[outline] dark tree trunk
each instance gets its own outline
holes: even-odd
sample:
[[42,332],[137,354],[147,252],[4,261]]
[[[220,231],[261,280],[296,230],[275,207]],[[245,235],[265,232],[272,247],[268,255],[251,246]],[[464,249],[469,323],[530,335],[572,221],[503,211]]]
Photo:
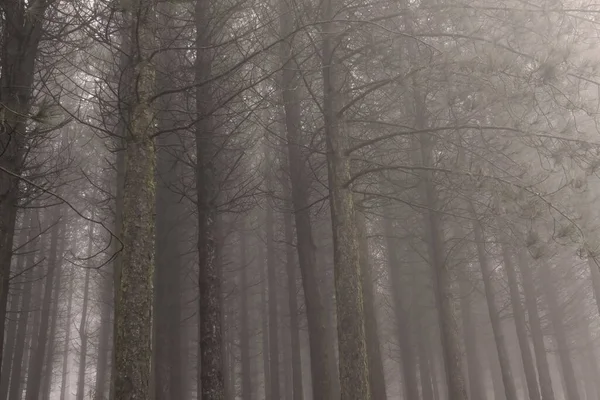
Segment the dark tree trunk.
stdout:
[[262,350],[263,372],[264,396],[265,400],[276,400],[271,398],[270,392],[271,390],[270,379],[269,344],[270,340],[269,335],[269,323],[268,319],[269,311],[267,296],[268,292],[268,283],[265,274],[265,264],[264,249],[261,242],[259,250],[259,262],[258,266],[259,270],[260,294],[260,303],[262,330],[261,329]]
[[[277,269],[278,271],[274,238],[274,230],[275,220],[273,214],[273,205],[269,205],[266,209],[265,227],[266,233],[267,259],[267,280],[268,302],[268,311],[269,345],[270,399],[275,400],[280,398],[279,355],[278,315],[277,276]],[[272,167],[269,162],[268,163],[269,167]]]
[[240,303],[240,347],[241,369],[241,396],[242,400],[252,400],[252,387],[250,357],[250,341],[249,318],[249,311],[248,307],[250,299],[248,295],[249,288],[248,279],[248,270],[249,266],[247,258],[247,234],[244,226],[242,231],[239,233],[240,241],[240,279],[239,283]]
[[525,301],[528,317],[538,374],[542,400],[553,400],[555,399],[549,367],[540,317],[537,304],[538,298],[534,278],[528,262],[528,257],[525,251],[522,249],[518,255],[518,266],[522,277],[523,283]]
[[528,394],[530,400],[541,400],[534,363],[531,352],[527,330],[525,314],[521,301],[521,297],[519,289],[517,274],[512,260],[506,244],[502,244],[502,253],[505,271],[506,271],[516,332],[527,385]]

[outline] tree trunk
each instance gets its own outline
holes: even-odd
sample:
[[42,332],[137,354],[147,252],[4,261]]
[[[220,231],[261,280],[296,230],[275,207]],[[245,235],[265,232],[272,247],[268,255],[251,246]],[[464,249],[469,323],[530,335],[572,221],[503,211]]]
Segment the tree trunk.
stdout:
[[61,378],[61,389],[60,400],[67,400],[67,389],[69,370],[69,361],[71,329],[71,319],[74,285],[74,273],[71,271],[69,280],[68,293],[67,310],[65,328],[65,337],[63,349],[62,371]]
[[[78,383],[77,387],[76,400],[84,400],[86,382],[85,379],[86,375],[88,336],[87,331],[87,320],[89,297],[90,273],[92,266],[88,265],[85,271],[82,311],[79,327],[80,347],[80,356],[78,374]],[[93,226],[91,223],[88,228],[88,242],[87,257],[92,256],[93,244]]]
[[[0,140],[0,211],[0,366],[2,364],[6,316],[13,244],[17,213],[20,200],[19,177],[24,167],[28,136],[27,129],[27,117],[30,111],[35,68],[35,61],[43,31],[44,13],[50,2],[41,2],[27,8],[17,4],[8,4],[2,7],[5,21],[11,21],[2,25],[2,42],[0,57],[0,120],[1,127]],[[26,13],[36,13],[40,18],[33,18]]]
[[[399,252],[398,244],[394,239],[394,229],[390,218],[384,217],[383,221],[386,244],[386,250],[388,267],[391,284],[391,288],[394,307],[393,308],[396,317],[396,321],[398,340],[401,352],[401,368],[403,376],[404,394],[405,398],[410,399],[419,399],[418,381],[416,367],[415,347],[413,344],[413,332],[411,328],[409,313],[406,307],[402,294],[401,258]],[[391,215],[391,211],[388,208],[385,212],[386,216]]]
[[369,381],[372,400],[387,400],[384,369],[379,337],[377,314],[377,306],[375,302],[374,286],[369,259],[369,251],[368,244],[367,229],[364,216],[361,212],[357,212],[356,216],[359,239],[360,261],[361,267],[362,293],[364,301],[364,308],[365,314],[364,318],[365,324],[366,343],[369,367]]
[[291,357],[292,381],[292,398],[289,400],[304,400],[303,386],[302,381],[302,364],[300,342],[299,314],[297,299],[296,258],[294,255],[294,237],[292,215],[289,211],[284,214],[284,224],[286,248],[286,264],[288,288],[288,304],[290,315],[290,335]]
[[342,38],[336,33],[339,28],[335,22],[338,4],[335,0],[326,0],[324,5],[322,32],[322,60],[324,128],[327,147],[327,160],[330,208],[333,236],[335,285],[338,335],[340,385],[342,400],[367,400],[371,399],[369,384],[369,369],[364,326],[364,315],[358,235],[356,224],[355,206],[350,181],[351,177],[350,160],[347,154],[348,140],[346,129],[340,117],[342,89],[342,55],[336,53]]
[[268,292],[268,287],[267,278],[265,277],[264,250],[261,242],[259,249],[259,262],[258,266],[259,270],[260,294],[260,303],[262,330],[261,329],[262,350],[263,374],[264,396],[265,400],[273,400],[270,394],[271,387],[270,382],[269,341],[269,323],[268,318],[269,312],[267,296]]
[[[271,204],[266,207],[266,217],[265,222],[267,254],[267,279],[268,303],[269,352],[270,390],[270,399],[275,400],[281,398],[280,389],[279,364],[278,306],[277,285],[277,265],[276,252],[274,240],[274,228],[275,222],[272,209],[273,205]],[[267,161],[268,168],[272,167],[271,163]],[[267,182],[272,178],[267,177]]]
[[471,294],[472,290],[472,286],[463,278],[459,280],[460,296],[460,302],[462,327],[465,347],[466,359],[469,387],[469,395],[471,399],[482,399],[486,399],[481,372],[481,364],[479,354],[477,335],[477,328],[472,309],[472,299]]
[[26,395],[26,400],[39,400],[41,392],[42,375],[47,343],[49,339],[48,335],[50,320],[52,297],[55,283],[53,278],[57,275],[56,271],[59,266],[57,260],[58,246],[58,242],[60,234],[64,235],[65,227],[65,222],[50,220],[54,225],[51,231],[51,235],[49,253],[50,251],[43,296],[41,304],[41,310],[39,331],[37,334],[37,345],[34,349],[28,374],[28,383]]
[[296,230],[297,250],[307,317],[310,352],[312,391],[312,400],[329,400],[334,398],[334,378],[327,367],[334,357],[334,349],[327,345],[326,334],[326,315],[323,296],[317,272],[316,247],[314,243],[310,209],[309,191],[310,183],[306,161],[302,151],[300,100],[298,94],[298,69],[294,61],[290,33],[297,24],[286,0],[280,0],[280,26],[282,41],[281,55],[283,64],[282,74],[282,96],[284,104],[288,160],[291,182],[292,200]]
[[[10,311],[9,311],[5,349],[5,355],[2,364],[2,372],[0,383],[0,399],[7,399],[10,382],[11,368],[17,344],[20,340],[17,336],[17,329],[20,318],[20,313],[25,309],[21,309],[25,287],[30,284],[27,282],[22,283],[18,283],[11,296],[10,305]],[[20,233],[18,240],[18,245],[22,251],[26,248],[27,242],[27,233],[31,227],[25,227],[26,223],[31,223],[31,218],[24,215]],[[22,254],[17,258],[16,271],[20,273],[24,271],[25,260],[27,259],[27,254]],[[15,281],[11,283],[15,286]]]
[[518,284],[518,280],[514,265],[506,244],[502,244],[502,253],[505,271],[506,271],[514,320],[525,376],[527,384],[527,388],[530,400],[540,400],[540,393],[534,365],[528,338],[525,314],[521,301],[521,298]]
[[487,255],[485,238],[483,228],[478,216],[472,204],[469,205],[473,221],[474,237],[482,276],[489,314],[501,371],[502,380],[504,387],[507,400],[517,400],[517,391],[513,376],[505,338],[496,301],[496,290],[493,283],[492,270]]
[[250,342],[249,319],[249,312],[248,307],[250,299],[248,295],[249,287],[247,275],[249,266],[247,258],[247,234],[245,230],[245,223],[242,230],[239,234],[240,240],[240,281],[239,285],[240,297],[240,347],[241,369],[241,400],[252,400],[252,387],[250,357]]
[[549,313],[550,320],[553,328],[555,338],[566,391],[565,396],[570,400],[579,400],[580,398],[576,377],[571,357],[571,353],[564,325],[564,315],[560,307],[557,295],[557,290],[554,283],[552,271],[549,266],[546,268],[538,268],[538,278],[541,282]]
[[128,110],[126,144],[126,173],[124,178],[123,225],[121,239],[123,246],[122,261],[117,279],[119,283],[116,292],[114,353],[115,357],[115,400],[146,400],[150,398],[150,387],[152,368],[152,315],[154,262],[155,152],[152,133],[154,121],[154,114],[150,101],[154,91],[154,68],[150,60],[154,50],[155,23],[153,14],[155,10],[155,0],[134,0],[127,3],[132,20],[130,56],[134,79],[126,84],[136,83],[135,88],[129,87],[126,99],[119,99]]

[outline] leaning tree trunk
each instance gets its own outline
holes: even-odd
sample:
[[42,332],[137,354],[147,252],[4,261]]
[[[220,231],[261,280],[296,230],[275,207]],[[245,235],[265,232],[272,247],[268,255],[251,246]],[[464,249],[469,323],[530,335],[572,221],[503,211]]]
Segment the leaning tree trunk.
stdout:
[[152,317],[154,260],[155,152],[153,136],[154,113],[151,104],[154,88],[154,70],[151,57],[154,51],[155,22],[154,15],[156,0],[133,0],[125,4],[131,16],[131,45],[129,51],[134,78],[128,84],[135,82],[135,89],[129,86],[126,98],[119,99],[123,108],[127,108],[126,151],[126,173],[124,179],[124,191],[121,241],[123,245],[115,306],[115,328],[114,347],[115,359],[114,400],[148,400],[151,393],[150,387],[152,368]]
[[333,236],[335,285],[337,317],[341,400],[370,400],[370,396],[368,359],[366,345],[358,234],[356,223],[355,206],[350,182],[351,176],[350,159],[347,153],[348,147],[348,133],[340,116],[343,79],[342,63],[342,55],[336,53],[343,38],[337,32],[340,27],[335,21],[339,3],[334,0],[326,0],[323,4],[323,9],[322,46],[323,104],[325,138],[326,142],[330,208]]

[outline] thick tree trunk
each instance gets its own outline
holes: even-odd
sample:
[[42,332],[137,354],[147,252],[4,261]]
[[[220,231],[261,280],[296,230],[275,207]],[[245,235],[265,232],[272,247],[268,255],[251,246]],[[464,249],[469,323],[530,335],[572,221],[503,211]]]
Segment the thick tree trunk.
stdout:
[[291,179],[291,186],[297,242],[297,250],[307,317],[310,352],[312,391],[312,400],[329,400],[335,398],[334,376],[330,373],[328,366],[335,356],[333,347],[327,345],[326,328],[327,321],[323,295],[317,272],[316,248],[314,241],[310,210],[310,197],[309,193],[310,183],[305,157],[302,152],[300,99],[298,93],[298,69],[294,61],[290,33],[296,24],[287,1],[280,0],[280,25],[282,40],[282,50],[281,54],[283,65],[282,88],[282,96],[284,104],[288,160]]
[[286,264],[288,288],[288,306],[290,314],[290,336],[291,356],[292,390],[292,398],[288,400],[303,400],[304,398],[302,379],[302,363],[300,343],[300,332],[297,296],[297,287],[296,270],[297,266],[296,259],[294,255],[294,237],[292,215],[289,211],[284,214],[284,224],[286,248]]
[[469,386],[469,395],[472,400],[478,399],[482,400],[486,398],[483,386],[481,363],[479,354],[477,332],[477,327],[472,308],[473,299],[471,295],[472,289],[472,285],[463,278],[459,279],[460,297],[460,301],[462,328],[464,340],[466,357],[467,370]]
[[564,314],[561,309],[557,295],[557,290],[555,286],[553,274],[550,266],[538,268],[538,278],[542,285],[546,302],[548,306],[549,316],[553,329],[557,347],[565,388],[565,396],[570,400],[579,400],[580,398],[575,372],[571,357],[571,353],[564,325]]
[[369,367],[369,381],[372,400],[387,400],[385,379],[379,334],[377,314],[377,306],[375,302],[374,285],[369,258],[369,249],[368,244],[367,229],[364,215],[360,212],[356,213],[359,241],[360,258],[361,268],[362,291],[364,302],[364,317],[367,351]]
[[547,356],[537,302],[538,296],[536,292],[535,281],[528,263],[528,257],[524,250],[521,250],[518,255],[518,266],[522,277],[523,283],[525,301],[528,317],[539,380],[541,396],[542,400],[553,400],[555,399]]
[[124,178],[123,227],[121,237],[123,249],[116,293],[114,350],[115,356],[115,400],[146,400],[150,398],[150,387],[152,368],[152,318],[154,253],[155,167],[155,152],[153,138],[154,113],[150,102],[154,91],[154,69],[151,58],[154,51],[154,22],[155,0],[134,0],[126,4],[133,18],[131,33],[130,59],[134,77],[135,89],[129,88],[126,99],[120,99],[124,108],[128,108],[126,144],[126,173]]
[[415,315],[413,319],[414,319],[417,326],[417,330],[420,334],[419,338],[417,339],[419,355],[419,370],[422,398],[424,400],[435,400],[434,387],[436,383],[430,366],[430,360],[429,360],[427,347],[430,346],[429,340],[429,336],[424,328],[421,319],[423,315]]
[[338,5],[335,0],[326,0],[323,4],[323,18],[325,22],[322,27],[323,43],[322,60],[324,128],[327,147],[327,160],[330,208],[333,236],[335,284],[338,336],[340,385],[342,400],[370,400],[369,370],[364,323],[364,315],[358,235],[356,224],[355,206],[350,181],[351,177],[350,160],[347,154],[348,140],[346,129],[339,114],[341,109],[342,83],[341,55],[336,53],[342,38],[337,32],[339,28],[335,21]]
[[65,336],[63,348],[62,359],[61,389],[60,400],[66,400],[67,398],[69,367],[70,342],[71,338],[71,319],[74,285],[74,274],[72,270],[70,273],[68,289],[68,296],[65,327]]
[[496,300],[496,290],[493,283],[492,270],[487,255],[485,238],[483,228],[478,216],[472,204],[469,204],[473,222],[474,237],[482,276],[487,303],[488,311],[501,370],[501,374],[507,400],[517,400],[517,391],[512,372],[508,351]]
[[247,234],[244,226],[242,230],[239,234],[240,242],[240,279],[239,283],[240,301],[240,347],[241,369],[241,400],[253,400],[251,373],[249,315],[249,311],[248,307],[250,299],[248,295],[249,288],[248,279],[248,270],[249,266],[247,258]]
[[[88,265],[85,271],[83,294],[82,311],[79,327],[80,349],[80,355],[78,373],[78,380],[76,396],[76,400],[83,400],[85,395],[87,358],[88,336],[87,327],[90,279],[90,273],[92,266]],[[93,242],[93,226],[91,223],[88,228],[88,242],[87,257],[92,256]]]
[[502,244],[502,253],[505,271],[506,271],[514,320],[520,351],[524,371],[527,384],[528,395],[530,400],[541,400],[534,363],[531,352],[527,330],[525,314],[521,301],[517,275],[515,268],[506,244]]

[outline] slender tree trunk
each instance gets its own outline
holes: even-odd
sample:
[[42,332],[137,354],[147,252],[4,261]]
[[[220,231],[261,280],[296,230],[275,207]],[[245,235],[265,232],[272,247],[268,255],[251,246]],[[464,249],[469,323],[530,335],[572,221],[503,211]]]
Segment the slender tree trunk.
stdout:
[[284,214],[284,224],[286,247],[286,255],[288,290],[288,303],[290,315],[290,334],[291,356],[292,382],[292,398],[289,400],[303,400],[304,398],[302,379],[302,363],[300,343],[300,332],[298,311],[296,270],[297,266],[293,243],[294,237],[292,215],[289,211]]
[[367,351],[369,367],[369,380],[371,396],[371,400],[386,400],[387,398],[383,362],[379,337],[377,314],[377,306],[375,302],[374,286],[369,259],[369,253],[367,233],[367,229],[364,216],[361,212],[357,212],[356,216],[359,239],[362,287],[365,316],[364,315]]
[[[270,386],[270,398],[273,400],[280,399],[279,354],[278,318],[277,273],[277,263],[274,239],[274,228],[275,222],[273,214],[272,205],[266,207],[266,217],[265,221],[267,254],[267,277],[268,297],[269,356]],[[272,167],[269,162],[268,163],[269,167]]]
[[[413,344],[413,332],[411,328],[409,313],[406,308],[405,301],[402,294],[401,257],[399,253],[398,243],[394,239],[394,229],[390,218],[384,216],[383,223],[384,232],[386,243],[386,250],[388,267],[392,290],[392,295],[396,320],[398,340],[401,352],[401,368],[403,376],[404,394],[407,399],[419,399],[418,381],[416,367],[415,347]],[[387,216],[391,215],[391,209],[386,209],[385,214]]]
[[282,95],[284,105],[288,159],[291,182],[292,200],[296,230],[298,259],[302,280],[302,285],[306,310],[309,337],[312,390],[312,400],[329,400],[335,398],[335,388],[334,379],[328,367],[335,356],[333,348],[326,341],[326,328],[327,320],[322,290],[318,277],[318,270],[310,210],[310,198],[309,193],[310,183],[305,157],[302,152],[301,121],[301,112],[298,91],[298,69],[294,61],[290,33],[297,24],[286,0],[280,0],[280,25],[282,40],[281,44],[282,48],[281,55],[283,64]]
[[249,287],[247,274],[249,267],[247,257],[247,234],[244,229],[239,233],[240,241],[240,281],[239,285],[240,297],[240,347],[241,369],[241,400],[252,400],[252,387],[250,357],[250,346],[249,315],[248,305],[250,299],[248,295]]
[[110,350],[109,346],[112,321],[111,315],[112,313],[112,307],[113,287],[112,268],[107,271],[103,271],[108,275],[101,278],[101,301],[100,324],[98,343],[98,353],[96,367],[95,400],[106,400],[106,388],[108,380],[108,363]]
[[65,337],[63,349],[61,384],[61,389],[60,400],[67,400],[67,390],[69,370],[69,362],[71,330],[71,320],[72,306],[74,287],[74,274],[71,270],[69,279],[67,309],[65,328]]
[[[87,352],[88,340],[87,327],[90,279],[90,273],[92,266],[88,265],[85,271],[82,311],[79,327],[80,345],[80,354],[78,374],[78,383],[77,387],[76,400],[84,400],[86,382]],[[87,255],[87,257],[91,257],[93,246],[93,226],[91,223],[88,228],[89,232]]]
[[430,344],[428,341],[428,336],[425,329],[422,327],[421,315],[417,315],[413,317],[416,322],[420,336],[417,341],[418,342],[419,360],[419,371],[421,387],[421,391],[423,400],[433,400],[435,399],[433,387],[436,385],[430,365],[427,348]]
[[367,400],[371,399],[369,384],[369,369],[365,335],[358,234],[356,223],[355,207],[350,180],[350,160],[346,152],[348,148],[346,128],[340,118],[343,79],[342,74],[341,55],[336,53],[343,38],[336,32],[339,28],[335,21],[338,5],[335,0],[326,0],[323,4],[323,18],[325,22],[322,27],[323,39],[322,61],[324,130],[327,147],[327,160],[330,207],[333,233],[335,285],[338,334],[340,388],[342,400]]
[[150,386],[152,370],[152,305],[153,299],[155,179],[155,153],[153,135],[154,113],[150,102],[155,88],[155,73],[151,58],[154,51],[155,24],[154,15],[156,0],[133,0],[125,4],[132,18],[130,55],[133,78],[128,85],[135,81],[135,89],[129,85],[126,99],[119,99],[128,110],[126,144],[126,173],[124,179],[123,221],[121,239],[123,246],[121,264],[117,279],[119,283],[116,291],[114,351],[115,355],[115,400],[146,400],[150,398]]
[[51,235],[49,253],[49,258],[43,296],[41,304],[40,324],[37,336],[37,345],[34,349],[28,374],[29,375],[26,396],[26,400],[39,400],[41,392],[42,376],[44,362],[48,340],[53,338],[48,338],[52,298],[55,283],[53,278],[57,275],[56,271],[59,266],[57,260],[59,235],[64,235],[65,227],[65,223],[60,221],[51,221],[54,225],[51,231]]
[[262,345],[263,376],[264,392],[264,396],[265,400],[276,400],[271,397],[270,373],[269,350],[270,349],[269,344],[270,340],[269,333],[269,324],[268,317],[269,313],[267,296],[268,288],[267,278],[265,277],[264,250],[262,244],[260,244],[259,253],[259,262],[258,266],[259,270],[260,292],[261,290],[260,302],[262,329],[261,333]]
[[465,345],[466,360],[469,386],[469,394],[471,399],[482,399],[486,399],[481,372],[481,364],[479,354],[477,335],[477,328],[472,309],[472,297],[470,296],[472,291],[472,287],[464,278],[459,280],[460,292],[460,302],[462,327]]
[[541,400],[534,364],[529,343],[525,314],[521,301],[517,275],[511,256],[506,245],[502,244],[502,253],[505,271],[506,271],[516,332],[527,385],[528,394],[530,400]]
[[517,391],[513,376],[505,338],[496,301],[496,291],[492,279],[492,268],[489,263],[485,246],[485,237],[481,223],[473,205],[469,204],[473,221],[473,225],[475,241],[484,287],[490,319],[500,366],[502,379],[507,400],[517,400]]
[[579,400],[580,398],[576,377],[571,357],[571,353],[564,325],[564,315],[561,309],[558,301],[557,292],[553,279],[551,268],[549,266],[545,268],[539,268],[538,273],[538,278],[541,282],[549,313],[550,320],[554,331],[557,348],[565,385],[566,397],[570,400]]
[[518,265],[523,281],[524,294],[529,323],[539,379],[541,396],[542,400],[553,400],[555,399],[547,356],[542,329],[537,303],[537,296],[534,278],[528,264],[528,257],[523,249],[518,255]]

